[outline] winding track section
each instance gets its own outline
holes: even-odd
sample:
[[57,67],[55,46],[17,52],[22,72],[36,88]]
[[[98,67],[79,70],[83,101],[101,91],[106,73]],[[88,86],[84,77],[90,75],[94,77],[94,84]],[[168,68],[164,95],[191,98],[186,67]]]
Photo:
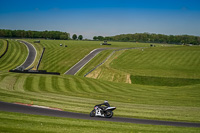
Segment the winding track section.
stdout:
[[85,114],[69,112],[56,110],[41,108],[30,106],[21,105],[17,104],[2,102],[0,100],[0,110],[2,111],[15,112],[28,114],[41,115],[47,116],[62,117],[72,118],[79,119],[95,120],[102,121],[122,122],[131,123],[142,124],[161,125],[173,126],[188,127],[200,127],[200,123],[178,122],[163,121],[157,120],[153,120],[141,119],[129,118],[115,117],[109,118],[111,119],[96,117],[89,117],[89,114]]
[[36,57],[37,52],[36,51],[35,47],[31,44],[25,41],[20,41],[20,42],[25,44],[27,46],[28,50],[28,52],[29,52],[27,57],[23,64],[22,64],[18,67],[24,67],[25,69],[31,65],[32,65],[32,64],[34,61]]
[[[92,50],[92,51],[77,63],[67,71],[63,74],[70,75],[74,75],[83,67],[92,59],[99,53],[104,50],[113,49],[117,49],[113,51],[113,53],[110,53],[112,54],[108,56],[104,61],[106,61],[114,52],[121,50],[132,49],[145,48],[147,47],[137,47],[121,48],[122,49],[113,47],[111,48],[100,48]],[[104,63],[99,63],[102,64]]]
[[99,49],[95,49],[92,51],[81,60],[72,67],[67,71],[63,74],[70,75],[74,75],[83,67],[93,58],[99,53],[104,50],[109,49],[113,49],[111,48],[97,48]]

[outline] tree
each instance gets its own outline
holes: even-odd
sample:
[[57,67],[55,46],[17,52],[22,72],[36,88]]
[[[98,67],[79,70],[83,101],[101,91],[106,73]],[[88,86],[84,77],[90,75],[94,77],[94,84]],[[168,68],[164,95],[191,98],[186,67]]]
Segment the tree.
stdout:
[[93,40],[97,40],[98,39],[96,35],[95,37],[94,35]]
[[79,40],[82,40],[83,38],[82,34],[81,36],[80,34],[78,37]]
[[62,34],[61,36],[60,34],[60,39],[63,40],[68,40],[68,36],[64,34]]
[[73,34],[72,39],[75,40],[77,39],[77,35],[75,34]]
[[97,39],[101,41],[105,40],[104,39],[104,37],[102,36],[98,36]]

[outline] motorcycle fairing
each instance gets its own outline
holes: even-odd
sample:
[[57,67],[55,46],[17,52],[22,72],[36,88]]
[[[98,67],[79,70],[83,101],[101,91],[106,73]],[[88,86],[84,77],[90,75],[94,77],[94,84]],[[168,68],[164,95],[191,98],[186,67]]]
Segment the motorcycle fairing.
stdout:
[[111,111],[116,109],[116,107],[108,107],[104,110],[111,110]]
[[101,114],[101,109],[100,108],[96,108],[95,112],[96,110],[95,116],[99,116],[104,117],[104,114]]

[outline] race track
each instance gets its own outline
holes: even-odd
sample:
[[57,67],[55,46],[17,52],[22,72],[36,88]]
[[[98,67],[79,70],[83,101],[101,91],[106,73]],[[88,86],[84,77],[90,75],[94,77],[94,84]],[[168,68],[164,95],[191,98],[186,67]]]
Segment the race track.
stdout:
[[[67,71],[63,74],[70,75],[74,75],[83,67],[93,58],[99,53],[104,50],[111,49],[117,49],[113,51],[114,52],[110,54],[112,54],[116,51],[131,49],[138,49],[147,48],[145,47],[137,47],[121,48],[117,48],[113,47],[111,48],[100,48],[92,50],[92,51],[77,63]],[[100,64],[102,64],[101,62]]]
[[28,50],[28,52],[29,52],[27,57],[23,64],[20,65],[20,67],[22,67],[26,69],[28,67],[33,63],[36,57],[36,52],[37,54],[36,50],[33,45],[29,43],[24,41],[19,41],[23,43],[27,46]]
[[99,49],[95,49],[92,51],[81,60],[67,71],[63,74],[70,75],[74,75],[84,66],[93,58],[100,52],[104,50],[108,49],[110,48],[97,48]]
[[[131,118],[113,117],[109,119],[107,118],[94,117],[90,117],[89,114],[91,110],[88,111],[88,114],[75,113],[71,112],[62,111],[44,108],[29,106],[17,104],[2,102],[0,100],[0,111],[16,112],[21,113],[39,115],[50,116],[59,117],[63,117],[79,119],[95,120],[102,121],[122,122],[131,123],[141,124],[160,125],[172,126],[189,127],[200,127],[200,123],[180,122],[165,121],[157,120],[139,119],[135,118]],[[100,52],[103,50],[107,49],[109,48],[99,48],[101,49],[96,49],[92,51],[80,61],[64,74],[73,75],[84,66],[88,62]],[[22,66],[25,68],[26,68],[31,65],[34,61],[36,56],[36,51],[34,47],[30,44],[26,42],[22,41],[20,42],[22,42],[27,46],[29,50],[29,54],[27,58],[23,64],[20,66]]]
[[17,104],[2,102],[0,100],[0,110],[2,111],[15,112],[28,114],[41,115],[47,116],[62,117],[72,118],[79,119],[95,120],[102,121],[122,122],[131,123],[142,124],[161,125],[173,126],[188,127],[200,127],[200,123],[179,122],[164,121],[156,120],[139,119],[131,118],[113,117],[109,119],[107,118],[94,117],[90,117],[89,114],[90,111],[88,111],[88,114],[75,113],[71,112],[62,111],[36,107],[30,106],[21,105]]

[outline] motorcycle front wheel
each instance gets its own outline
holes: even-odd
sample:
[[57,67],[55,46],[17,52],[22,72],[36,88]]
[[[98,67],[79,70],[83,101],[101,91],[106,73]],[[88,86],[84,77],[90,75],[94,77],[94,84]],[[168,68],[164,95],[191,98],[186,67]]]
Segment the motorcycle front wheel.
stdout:
[[107,112],[106,110],[105,117],[107,118],[111,118],[113,116],[113,112],[109,110]]
[[95,110],[92,110],[90,113],[90,117],[94,117],[95,115]]

